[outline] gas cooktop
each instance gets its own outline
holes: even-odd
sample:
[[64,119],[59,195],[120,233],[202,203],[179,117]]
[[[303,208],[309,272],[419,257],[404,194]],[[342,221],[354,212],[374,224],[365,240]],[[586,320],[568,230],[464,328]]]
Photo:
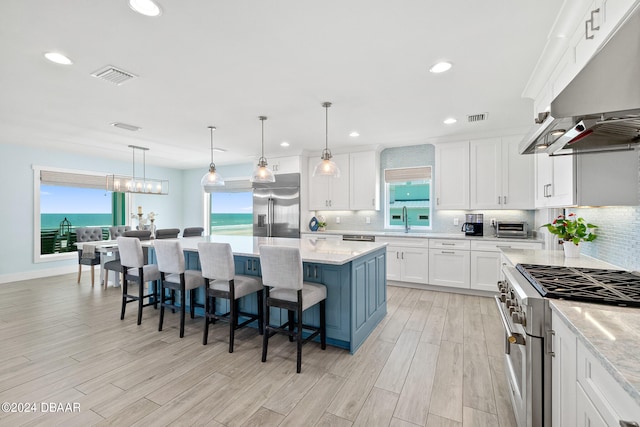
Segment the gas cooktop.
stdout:
[[626,271],[542,265],[526,264],[518,264],[515,266],[543,297],[572,300],[614,305],[640,307],[640,275]]

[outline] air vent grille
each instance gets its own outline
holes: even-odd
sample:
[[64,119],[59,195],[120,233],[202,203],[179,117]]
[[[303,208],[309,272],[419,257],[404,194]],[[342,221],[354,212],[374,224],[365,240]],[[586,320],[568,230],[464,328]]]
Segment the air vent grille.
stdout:
[[98,70],[91,74],[92,76],[109,82],[116,85],[121,85],[124,83],[137,77],[137,76],[133,74],[118,68],[111,66],[107,66],[99,70]]
[[137,126],[123,123],[117,122],[113,122],[115,123],[111,123],[111,126],[131,131],[137,131],[141,130],[141,128]]
[[467,116],[468,122],[471,123],[488,120],[487,119],[488,117],[488,113],[484,112],[486,113],[481,113]]

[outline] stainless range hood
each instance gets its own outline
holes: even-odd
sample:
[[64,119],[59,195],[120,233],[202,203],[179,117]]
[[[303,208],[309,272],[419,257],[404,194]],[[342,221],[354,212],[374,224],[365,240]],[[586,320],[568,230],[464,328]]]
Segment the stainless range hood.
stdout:
[[551,102],[551,113],[539,116],[538,123],[520,144],[520,154],[528,154],[545,152],[551,155],[577,154],[592,152],[627,150],[635,148],[640,142],[640,6],[633,11],[622,25],[560,94]]

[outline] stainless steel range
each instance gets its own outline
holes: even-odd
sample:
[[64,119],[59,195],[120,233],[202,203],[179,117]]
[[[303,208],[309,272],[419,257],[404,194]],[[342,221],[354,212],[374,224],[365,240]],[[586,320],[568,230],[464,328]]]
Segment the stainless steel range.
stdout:
[[640,276],[627,271],[526,264],[518,264],[514,267],[503,266],[504,280],[498,283],[500,294],[496,299],[505,333],[505,366],[508,380],[511,390],[511,398],[518,427],[551,426],[551,420],[551,325],[551,314],[547,298],[558,298],[597,303],[640,307]]

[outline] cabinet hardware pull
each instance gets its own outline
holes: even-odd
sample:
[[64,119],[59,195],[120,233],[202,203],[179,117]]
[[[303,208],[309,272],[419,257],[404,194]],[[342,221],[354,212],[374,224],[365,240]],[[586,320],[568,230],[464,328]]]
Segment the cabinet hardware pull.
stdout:
[[316,264],[314,267],[314,278],[318,278],[318,267]]
[[246,267],[249,272],[251,269],[251,260],[249,259],[247,259],[247,265]]
[[444,246],[454,246],[457,244],[453,243],[449,243],[443,242],[444,243],[440,243]]
[[630,421],[620,420],[619,423],[621,427],[640,427],[640,424],[636,423],[638,422]]
[[503,196],[503,204],[506,205],[507,203],[507,196]]
[[437,201],[437,205],[441,204],[440,203],[440,200],[438,196],[436,200]]
[[396,252],[396,258],[399,259],[401,259],[399,257],[400,253],[401,252]]
[[501,204],[501,198],[502,197],[498,196],[498,204]]
[[555,335],[555,331],[553,330],[547,330],[546,343],[547,343],[546,348],[547,354],[551,355],[549,356],[555,357],[554,344]]
[[455,252],[453,251],[441,251],[442,254],[455,254]]
[[328,204],[328,200],[325,200],[325,205],[327,208]]
[[257,271],[257,260],[254,259],[253,262],[253,270],[256,271]]
[[[594,38],[594,36],[592,35],[589,36],[588,32],[589,30],[589,23],[592,21],[588,20],[586,21],[585,22],[585,38],[586,40],[590,40]],[[591,25],[592,27],[592,24]]]
[[309,277],[310,277],[310,268],[308,264],[306,267],[306,276]]
[[[591,17],[589,21],[590,22],[590,26],[592,31],[596,31],[600,29],[600,26],[596,26],[596,27],[593,26],[594,22],[594,14],[599,13],[600,13],[600,8],[596,8],[596,9],[591,11],[590,15]],[[593,36],[592,37],[593,39]]]
[[332,200],[329,200],[329,205],[331,208],[332,204]]
[[402,259],[404,259],[404,252],[402,252],[401,260]]
[[509,245],[496,245],[496,248],[505,249],[509,249],[512,247]]

